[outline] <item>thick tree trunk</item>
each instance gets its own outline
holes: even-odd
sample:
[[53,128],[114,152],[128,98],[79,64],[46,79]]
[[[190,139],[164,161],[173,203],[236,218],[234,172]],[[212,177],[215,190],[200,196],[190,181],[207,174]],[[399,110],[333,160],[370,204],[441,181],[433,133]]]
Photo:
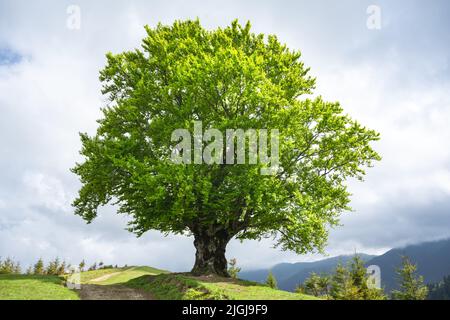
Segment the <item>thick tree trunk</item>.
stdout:
[[227,277],[229,276],[227,269],[227,261],[225,257],[226,246],[230,239],[229,234],[223,230],[214,232],[210,230],[196,230],[194,233],[194,245],[196,249],[196,257],[194,266],[191,272],[195,275],[208,275],[212,274]]

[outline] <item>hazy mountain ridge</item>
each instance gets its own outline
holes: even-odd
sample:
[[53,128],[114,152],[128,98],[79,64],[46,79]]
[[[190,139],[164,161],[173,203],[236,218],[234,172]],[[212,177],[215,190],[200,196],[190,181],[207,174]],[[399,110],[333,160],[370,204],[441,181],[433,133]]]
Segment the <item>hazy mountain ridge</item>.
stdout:
[[[269,269],[243,271],[239,273],[239,278],[260,282],[264,282],[270,270],[272,271],[278,282],[278,287],[283,290],[293,291],[297,285],[302,283],[312,272],[321,273],[328,273],[333,271],[333,270],[339,262],[345,264],[352,259],[353,255],[342,255],[340,256],[332,257],[317,261],[312,262],[282,263],[278,264]],[[365,262],[376,256],[374,256],[361,253],[358,253]]]
[[381,272],[382,285],[388,291],[393,289],[397,289],[397,281],[396,270],[401,264],[401,256],[408,256],[413,263],[417,265],[418,273],[424,277],[425,283],[433,283],[441,281],[443,277],[450,274],[450,239],[428,242],[406,246],[401,248],[395,248],[385,253],[370,260],[368,264],[380,266]]
[[[418,273],[424,277],[425,283],[433,283],[441,281],[443,277],[450,274],[450,239],[421,243],[392,249],[381,255],[376,256],[358,253],[367,265],[378,265],[381,270],[382,285],[387,292],[397,288],[396,270],[401,264],[401,256],[408,256],[413,263],[417,264],[418,268]],[[292,291],[309,276],[311,272],[322,273],[331,273],[339,262],[346,264],[355,255],[343,255],[312,262],[282,263],[276,265],[269,269],[249,270],[240,272],[239,278],[260,282],[264,282],[270,270],[276,278],[280,289]]]

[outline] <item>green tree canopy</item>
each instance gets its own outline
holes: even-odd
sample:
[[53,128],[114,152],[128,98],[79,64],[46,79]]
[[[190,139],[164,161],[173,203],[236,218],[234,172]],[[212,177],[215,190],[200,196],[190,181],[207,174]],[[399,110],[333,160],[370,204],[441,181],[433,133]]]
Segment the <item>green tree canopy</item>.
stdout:
[[231,258],[233,259],[230,259],[228,263],[229,263],[228,274],[229,274],[231,278],[237,279],[238,277],[238,275],[241,270],[241,268],[237,266],[237,259],[235,258]]
[[399,282],[399,290],[394,290],[392,293],[392,298],[395,300],[426,300],[428,293],[428,288],[423,281],[423,277],[417,274],[417,267],[415,264],[411,263],[408,257],[404,256],[402,259],[402,266],[397,269],[397,274]]
[[340,263],[336,267],[335,271],[331,277],[330,286],[330,298],[337,300],[385,300],[386,296],[383,289],[369,286],[368,282],[369,280],[369,276],[365,267],[364,262],[359,255],[355,255],[346,267]]
[[311,295],[318,297],[324,297],[328,300],[331,281],[331,277],[326,274],[317,275],[319,274],[312,272],[307,279],[305,279],[304,283],[296,288],[296,292],[303,293]]
[[44,263],[42,259],[43,258],[39,258],[39,259],[35,265],[34,266],[33,270],[34,274],[38,275],[42,275],[45,274],[45,268]]
[[277,281],[275,277],[272,272],[273,271],[269,271],[269,273],[266,279],[266,282],[265,282],[269,287],[273,289],[277,289],[278,286]]
[[[117,54],[107,53],[107,66],[100,72],[104,95],[109,96],[95,135],[81,134],[83,162],[77,164],[73,170],[80,178],[82,186],[74,203],[76,213],[90,223],[96,216],[98,208],[109,203],[117,204],[118,212],[131,216],[129,230],[140,235],[151,229],[169,233],[193,235],[197,252],[193,273],[212,273],[227,275],[225,248],[230,239],[257,239],[274,235],[275,246],[300,253],[321,250],[326,242],[328,226],[337,226],[341,212],[349,210],[349,194],[345,183],[348,178],[362,179],[365,168],[381,158],[369,145],[380,136],[350,118],[337,102],[326,102],[321,97],[311,98],[315,83],[300,58],[300,52],[291,50],[273,35],[253,34],[248,23],[242,27],[236,20],[229,27],[206,31],[198,21],[176,21],[172,26],[160,25],[155,28],[146,27],[147,34],[140,49]],[[279,129],[279,165],[274,175],[260,175],[263,164],[177,164],[170,160],[174,144],[170,137],[175,129],[193,130],[195,121],[202,121],[203,129],[215,128],[223,132],[227,129]]]

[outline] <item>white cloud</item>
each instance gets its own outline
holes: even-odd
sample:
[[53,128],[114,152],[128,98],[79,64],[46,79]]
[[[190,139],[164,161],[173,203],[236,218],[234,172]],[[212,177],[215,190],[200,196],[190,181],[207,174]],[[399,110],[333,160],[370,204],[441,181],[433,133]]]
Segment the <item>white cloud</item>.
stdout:
[[24,184],[29,190],[28,195],[31,201],[37,201],[37,204],[41,204],[48,209],[53,211],[60,210],[64,212],[70,211],[70,200],[64,190],[64,187],[59,180],[41,173],[25,173],[24,178]]

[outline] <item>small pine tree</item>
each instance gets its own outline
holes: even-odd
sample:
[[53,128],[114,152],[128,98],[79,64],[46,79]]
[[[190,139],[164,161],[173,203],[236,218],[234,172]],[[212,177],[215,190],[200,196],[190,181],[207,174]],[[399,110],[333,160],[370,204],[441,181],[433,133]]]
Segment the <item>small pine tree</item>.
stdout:
[[13,274],[15,265],[13,260],[12,259],[8,257],[7,259],[2,262],[0,260],[0,274]]
[[26,270],[26,274],[29,275],[33,274],[33,269],[30,265]]
[[358,296],[359,299],[366,300],[369,296],[369,291],[367,270],[364,265],[364,261],[357,255],[355,255],[352,260],[350,264],[350,276],[352,280],[352,284],[357,288]]
[[11,273],[11,270],[9,264],[9,258],[7,258],[4,262],[0,261],[0,274],[7,274]]
[[423,282],[423,277],[417,275],[417,266],[411,263],[408,257],[403,256],[402,259],[402,266],[397,270],[397,274],[399,279],[399,284],[400,290],[396,290],[392,292],[392,298],[395,300],[425,300],[428,294],[428,290],[427,286]]
[[357,288],[353,285],[353,281],[349,271],[346,267],[339,263],[336,268],[331,280],[330,291],[330,296],[335,300],[354,300],[358,299],[358,292]]
[[320,296],[320,288],[319,281],[320,277],[314,272],[310,274],[310,276],[304,281],[303,285],[304,291],[307,294],[312,295],[317,297]]
[[238,275],[238,274],[241,270],[241,268],[237,267],[237,262],[236,258],[232,258],[234,259],[230,259],[229,263],[229,267],[228,272],[232,279],[237,279]]
[[51,275],[58,275],[58,269],[60,264],[59,259],[60,258],[54,258],[56,259],[50,262],[49,263],[46,270],[46,274]]
[[327,298],[325,299],[329,299],[329,295],[331,280],[329,275],[323,274],[322,274],[319,279],[319,287],[321,292],[321,296]]
[[364,267],[364,262],[359,255],[355,255],[352,260],[350,266],[350,275],[352,279],[353,286],[357,288],[357,299],[364,300],[382,300],[387,299],[382,289],[376,288],[370,288],[368,283],[369,281],[369,277],[367,273],[367,269]]
[[298,287],[298,292],[307,294],[319,297],[324,297],[328,298],[329,294],[330,281],[330,277],[325,274],[319,275],[313,272],[304,282],[303,285]]
[[64,275],[66,272],[66,262],[64,261],[58,266],[57,271],[57,275]]
[[367,270],[364,265],[364,261],[356,254],[347,267],[340,264],[338,264],[332,277],[330,283],[330,298],[337,300],[384,300],[386,297],[383,290],[378,288],[371,288],[368,283],[369,279],[367,272]]
[[298,284],[294,291],[296,293],[303,294],[307,294],[307,291],[303,284],[299,284],[299,286]]
[[2,262],[0,258],[0,274],[21,274],[21,267],[19,262],[16,262],[12,259],[8,257],[6,260],[3,261]]
[[266,280],[266,283],[269,287],[273,289],[277,289],[277,282],[275,277],[272,272],[273,271],[270,271]]
[[14,265],[13,269],[13,273],[16,274],[21,274],[22,270],[21,267],[20,262],[16,262]]
[[34,274],[39,275],[43,275],[45,272],[44,265],[44,263],[41,257],[34,266],[33,270]]
[[428,286],[429,293],[427,299],[432,300],[450,300],[450,276],[445,276],[442,281],[438,283],[430,284]]
[[79,268],[80,272],[83,272],[86,264],[85,265],[85,260],[83,259],[79,264]]

